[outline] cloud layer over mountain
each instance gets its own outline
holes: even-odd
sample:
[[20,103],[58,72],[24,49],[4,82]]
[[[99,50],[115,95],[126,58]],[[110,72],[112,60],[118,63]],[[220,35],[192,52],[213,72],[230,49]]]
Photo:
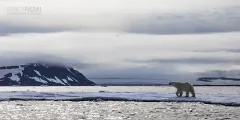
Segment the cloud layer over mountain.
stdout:
[[[100,0],[72,0],[68,1],[58,0],[33,0],[22,0],[18,1],[14,0],[0,0],[0,49],[1,65],[10,64],[21,64],[25,62],[46,61],[70,64],[83,70],[87,77],[124,77],[178,79],[195,79],[200,76],[199,73],[217,70],[224,70],[228,71],[235,70],[239,70],[240,50],[240,2],[236,0],[203,0],[199,1],[185,0],[176,1],[172,0]],[[40,14],[34,14],[34,12],[18,11],[13,11],[14,8],[19,8],[22,7],[41,7]]]

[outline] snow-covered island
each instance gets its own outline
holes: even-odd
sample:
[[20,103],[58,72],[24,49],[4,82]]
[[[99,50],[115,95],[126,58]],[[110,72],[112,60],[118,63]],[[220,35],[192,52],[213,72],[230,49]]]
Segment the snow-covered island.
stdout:
[[95,85],[95,83],[89,80],[81,73],[74,69],[73,68],[64,66],[51,64],[37,63],[31,63],[31,64],[12,66],[4,66],[0,67],[0,86],[90,86]]

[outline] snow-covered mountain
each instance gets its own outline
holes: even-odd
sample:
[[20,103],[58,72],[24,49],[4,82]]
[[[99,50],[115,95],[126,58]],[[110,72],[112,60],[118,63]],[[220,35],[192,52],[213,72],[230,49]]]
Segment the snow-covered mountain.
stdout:
[[239,87],[240,83],[240,79],[239,78],[223,77],[201,77],[196,80],[199,86],[200,85],[238,85]]
[[95,83],[87,79],[83,74],[72,68],[58,65],[49,64],[37,63],[32,63],[34,64],[30,64],[15,66],[6,66],[0,67],[0,86],[10,86],[14,85],[21,86],[39,86],[43,85],[50,86],[84,86],[95,85]]
[[240,81],[240,79],[239,78],[235,78],[221,77],[203,77],[196,79],[199,81],[211,82],[215,80],[225,80],[228,81],[226,80],[231,81]]

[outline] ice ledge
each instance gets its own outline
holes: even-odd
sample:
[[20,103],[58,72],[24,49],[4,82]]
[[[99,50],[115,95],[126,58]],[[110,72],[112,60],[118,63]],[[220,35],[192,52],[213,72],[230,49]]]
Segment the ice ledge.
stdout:
[[231,106],[240,107],[240,95],[234,94],[199,94],[196,98],[188,97],[190,98],[184,97],[177,97],[176,98],[174,94],[161,93],[145,92],[144,93],[138,92],[45,92],[25,91],[12,91],[8,92],[0,92],[0,101],[13,101],[17,100],[28,101],[36,100],[43,101],[47,100],[60,101],[126,101],[147,102],[198,102],[206,104],[214,104],[218,105]]

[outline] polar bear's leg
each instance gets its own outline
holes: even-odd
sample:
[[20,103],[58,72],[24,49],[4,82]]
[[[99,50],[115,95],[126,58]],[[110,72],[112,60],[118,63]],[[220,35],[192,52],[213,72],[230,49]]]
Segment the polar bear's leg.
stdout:
[[183,91],[180,91],[180,97],[182,97]]
[[181,91],[179,90],[178,89],[176,93],[177,97],[181,97]]
[[176,96],[179,97],[179,91],[176,91]]
[[193,89],[190,90],[190,91],[192,95],[192,97],[195,97],[195,93]]
[[186,96],[184,97],[189,97],[189,91],[186,91]]
[[192,95],[192,97],[195,97],[195,92],[193,86],[191,86],[190,89],[190,91]]
[[183,91],[181,90],[177,90],[176,95],[179,97],[181,97],[183,93]]

